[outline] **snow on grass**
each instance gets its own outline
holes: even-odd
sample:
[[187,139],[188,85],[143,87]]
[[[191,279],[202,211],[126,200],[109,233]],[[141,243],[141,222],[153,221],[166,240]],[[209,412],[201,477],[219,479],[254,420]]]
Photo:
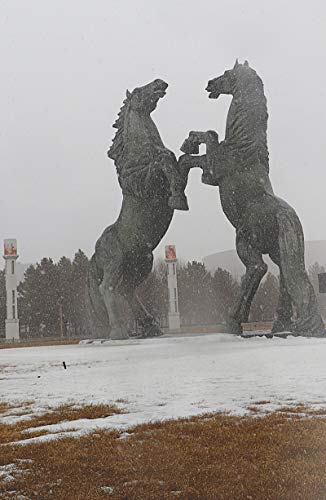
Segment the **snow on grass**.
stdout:
[[[146,422],[191,416],[218,411],[243,415],[259,407],[258,413],[274,410],[291,405],[308,405],[323,412],[326,407],[326,339],[300,338],[274,339],[258,338],[244,339],[226,334],[201,334],[192,336],[166,337],[142,340],[82,342],[78,345],[48,346],[0,351],[0,401],[17,406],[24,401],[35,401],[28,408],[28,414],[47,412],[52,408],[62,405],[114,404],[125,412],[102,418],[72,420],[32,429],[56,433],[73,431],[79,434],[97,428],[110,428],[127,429],[132,426]],[[0,423],[14,423],[15,415],[8,412],[0,415]],[[48,434],[35,439],[48,439]],[[68,368],[63,369],[63,360]],[[7,368],[1,371],[1,365]]]
[[[2,466],[0,466],[0,481],[2,481],[5,483],[9,483],[15,481],[15,475],[18,474],[24,474],[29,471],[28,470],[27,468],[23,469],[19,468],[16,464],[12,463],[11,464],[7,464]],[[23,463],[30,463],[30,461],[26,460],[21,460],[18,462]]]

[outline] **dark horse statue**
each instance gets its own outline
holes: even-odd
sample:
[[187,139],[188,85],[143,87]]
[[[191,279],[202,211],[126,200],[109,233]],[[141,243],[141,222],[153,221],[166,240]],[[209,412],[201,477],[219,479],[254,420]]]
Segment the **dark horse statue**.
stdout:
[[[262,80],[247,62],[240,65],[237,61],[232,69],[225,71],[223,75],[208,82],[207,90],[210,98],[216,99],[222,94],[230,94],[233,98],[228,112],[225,141],[219,142],[217,133],[213,131],[203,132],[191,132],[180,149],[185,153],[179,160],[180,168],[199,166],[203,171],[202,182],[219,187],[222,208],[227,217],[236,230],[236,247],[238,255],[247,269],[242,281],[239,295],[229,317],[228,330],[233,333],[238,334],[242,332],[242,323],[247,322],[252,300],[261,280],[267,271],[267,266],[261,255],[268,254],[280,271],[280,292],[277,316],[274,322],[272,332],[290,331],[297,335],[319,336],[325,334],[323,322],[319,313],[313,288],[306,273],[304,258],[304,238],[301,223],[294,209],[274,194],[269,177],[269,158],[266,135],[268,115]],[[206,144],[206,155],[196,156],[199,152],[199,147],[202,143]]]
[[155,124],[150,115],[155,109],[160,98],[164,97],[168,85],[163,81],[158,79],[128,93],[114,125],[117,131],[108,155],[115,163],[123,197],[122,207],[117,221],[106,229],[97,241],[94,254],[91,259],[87,282],[87,301],[91,330],[97,336],[108,336],[112,339],[123,339],[128,338],[127,316],[130,311],[140,330],[141,336],[146,337],[160,335],[161,331],[154,318],[145,308],[136,295],[135,290],[151,272],[153,263],[153,252],[167,231],[173,216],[174,209],[189,210],[184,192],[188,175],[182,175],[174,154],[165,147]]

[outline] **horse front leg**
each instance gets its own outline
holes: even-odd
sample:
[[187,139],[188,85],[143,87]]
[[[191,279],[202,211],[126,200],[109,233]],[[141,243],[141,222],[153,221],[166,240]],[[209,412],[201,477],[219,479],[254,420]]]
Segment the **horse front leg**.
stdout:
[[191,156],[193,155],[186,153],[188,154],[181,155],[178,160],[178,164],[179,170],[182,174],[184,176],[188,178],[189,171],[193,168],[199,168],[203,170],[206,168],[207,159],[206,155],[197,155]]
[[111,340],[120,340],[129,338],[128,331],[123,319],[127,316],[127,305],[124,297],[119,290],[122,277],[122,271],[116,270],[111,268],[105,268],[103,280],[99,288],[109,315],[111,329],[110,336]]
[[248,320],[252,300],[264,275],[266,274],[268,268],[264,261],[263,261],[261,253],[250,245],[242,235],[237,234],[236,247],[238,255],[241,260],[246,267],[246,273],[242,279],[239,293],[234,306],[231,311],[227,325],[229,332],[235,334],[242,334],[242,323],[247,322]]
[[[209,131],[205,132],[191,131],[187,139],[183,143],[180,150],[185,153],[185,155],[193,160],[188,159],[189,168],[197,167],[201,168],[203,172],[202,177],[202,182],[209,185],[218,185],[216,173],[217,163],[216,156],[219,146],[218,134],[214,131]],[[199,147],[202,143],[206,145],[206,154],[199,156]]]
[[180,167],[173,152],[166,150],[160,159],[161,164],[161,168],[168,181],[170,188],[171,194],[168,201],[169,206],[173,209],[181,210],[185,211],[189,210],[189,208],[186,196],[184,192],[187,184],[189,170],[180,168]]
[[153,254],[148,252],[147,248],[138,251],[137,259],[128,262],[128,266],[125,270],[125,278],[121,290],[131,309],[135,321],[137,325],[141,330],[141,334],[142,338],[153,337],[164,335],[158,323],[152,314],[147,309],[138,296],[136,290],[139,285],[149,276],[153,266]]

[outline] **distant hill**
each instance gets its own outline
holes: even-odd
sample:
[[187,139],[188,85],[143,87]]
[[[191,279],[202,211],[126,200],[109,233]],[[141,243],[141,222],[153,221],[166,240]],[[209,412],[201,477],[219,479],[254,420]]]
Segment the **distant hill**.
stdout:
[[[245,267],[241,262],[237,255],[236,250],[230,250],[217,253],[204,257],[203,261],[206,267],[209,271],[214,272],[219,267],[227,270],[235,277],[239,278],[245,273]],[[305,255],[306,267],[308,268],[316,262],[325,267],[326,269],[326,240],[319,240],[315,241],[305,241]],[[270,260],[268,256],[263,256],[264,259],[268,266],[268,270],[275,275],[279,274],[278,267]]]

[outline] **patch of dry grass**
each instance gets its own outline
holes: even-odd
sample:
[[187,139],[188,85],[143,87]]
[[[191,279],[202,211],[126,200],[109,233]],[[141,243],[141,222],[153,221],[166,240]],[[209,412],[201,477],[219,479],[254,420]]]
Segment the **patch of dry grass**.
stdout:
[[252,413],[259,413],[265,410],[261,409],[263,408],[258,407],[251,405],[253,406],[247,406],[247,410],[248,410]]
[[326,408],[320,408],[318,409],[310,408],[305,405],[298,405],[300,406],[286,407],[282,407],[276,411],[290,415],[301,414],[302,414],[306,416],[326,416]]
[[6,402],[0,402],[0,414],[3,413],[4,413],[11,409],[16,407],[16,405]]
[[66,421],[70,421],[82,419],[91,419],[104,418],[116,414],[123,413],[120,409],[114,405],[100,404],[92,404],[81,406],[76,406],[72,404],[70,405],[62,405],[54,409],[49,413],[33,418],[33,426],[40,426],[51,425]]
[[64,345],[68,345],[79,344],[80,340],[59,340],[55,341],[47,340],[49,341],[44,340],[46,341],[30,341],[14,343],[6,343],[0,344],[0,349],[16,348],[31,347],[47,346]]
[[34,401],[25,401],[18,403],[0,402],[0,415],[3,414],[11,414],[17,416],[25,415],[30,413],[31,411],[31,405],[33,405]]
[[[30,498],[79,499],[97,499],[110,497],[120,499],[166,499],[178,497],[184,499],[288,499],[317,500],[326,498],[326,418],[300,418],[299,413],[292,420],[286,413],[276,413],[260,418],[230,416],[221,414],[138,426],[132,430],[129,439],[119,439],[121,433],[114,431],[97,431],[78,439],[64,438],[49,442],[35,443],[20,447],[10,446],[2,447],[0,455],[0,465],[19,463],[21,468],[30,470],[27,474],[13,473],[14,479],[8,483],[0,480],[0,496],[5,499],[10,497],[8,491],[13,490]],[[18,462],[19,458],[33,462]]]
[[[43,429],[33,430],[27,434],[28,429],[31,429],[60,423],[69,421],[73,421],[83,419],[92,419],[103,418],[124,412],[116,406],[104,404],[78,406],[72,405],[62,405],[52,409],[48,412],[41,415],[36,415],[12,424],[0,424],[0,445],[22,440],[29,438],[47,434],[49,430]],[[15,412],[15,416],[27,414],[25,409],[25,413]],[[11,404],[7,410],[15,407]],[[7,403],[3,403],[5,408]]]

